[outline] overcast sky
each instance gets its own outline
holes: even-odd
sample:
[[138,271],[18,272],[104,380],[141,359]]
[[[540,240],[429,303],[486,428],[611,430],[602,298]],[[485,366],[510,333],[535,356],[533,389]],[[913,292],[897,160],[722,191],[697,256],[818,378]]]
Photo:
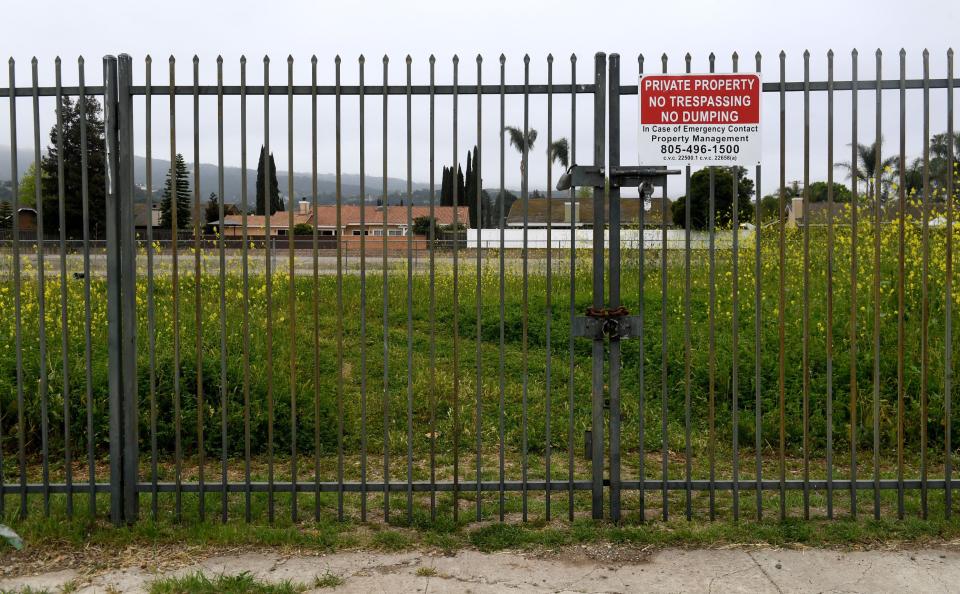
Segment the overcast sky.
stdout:
[[[190,84],[192,55],[199,55],[201,84],[215,84],[215,57],[221,54],[225,61],[225,84],[239,84],[239,56],[248,56],[248,84],[262,83],[264,54],[272,57],[271,84],[286,83],[286,56],[295,57],[295,84],[310,83],[310,56],[319,58],[319,84],[333,84],[333,56],[343,56],[343,84],[356,84],[358,55],[367,56],[366,84],[382,82],[382,56],[390,55],[389,82],[400,85],[404,79],[404,56],[413,57],[413,84],[428,83],[428,55],[437,56],[437,83],[452,82],[452,55],[460,55],[460,82],[476,82],[476,55],[483,55],[483,82],[497,83],[499,54],[507,55],[507,83],[522,83],[524,53],[531,55],[531,83],[546,83],[546,55],[554,53],[555,83],[570,82],[570,54],[578,54],[578,82],[592,81],[592,56],[598,51],[622,54],[624,84],[635,83],[638,53],[648,57],[647,66],[659,69],[659,55],[670,55],[670,72],[682,72],[684,52],[693,54],[693,71],[707,71],[707,54],[717,52],[717,71],[730,71],[730,53],[740,51],[742,71],[754,69],[754,52],[762,51],[764,80],[778,78],[777,53],[787,51],[787,80],[802,80],[802,51],[811,50],[811,78],[826,79],[826,50],[836,51],[836,80],[850,80],[850,49],[860,49],[860,79],[874,79],[876,48],[884,50],[884,77],[898,77],[898,50],[907,49],[907,77],[921,77],[921,50],[931,49],[931,77],[946,77],[946,50],[959,38],[960,3],[950,0],[845,2],[836,0],[715,2],[691,0],[683,2],[463,1],[293,2],[167,0],[163,2],[105,1],[90,4],[35,0],[6,4],[1,47],[17,61],[17,86],[30,84],[30,57],[40,61],[40,84],[53,84],[53,58],[64,58],[64,85],[77,83],[76,57],[86,57],[88,85],[101,83],[101,56],[126,52],[134,57],[136,83],[143,84],[145,55],[154,56],[154,84],[167,84],[169,55],[177,56],[177,83]],[[499,186],[499,99],[489,95],[482,101],[483,186]],[[763,192],[773,192],[779,178],[777,96],[767,92],[763,99]],[[393,177],[406,177],[405,108],[403,97],[393,97],[388,114],[388,172]],[[787,102],[787,180],[802,179],[802,94],[793,92]],[[826,93],[816,93],[811,100],[811,179],[826,178]],[[417,97],[413,107],[413,179],[429,180],[427,100]],[[368,96],[366,107],[367,174],[382,175],[382,99]],[[530,102],[531,124],[542,138],[531,159],[531,187],[546,187],[546,99],[534,96]],[[294,169],[311,171],[309,98],[297,99],[294,108]],[[343,99],[343,171],[359,172],[357,98]],[[333,100],[320,100],[318,171],[334,172]],[[288,168],[286,98],[271,99],[271,141],[279,170]],[[437,169],[453,160],[451,98],[437,99]],[[216,163],[216,105],[213,97],[201,99],[200,159]],[[850,93],[837,93],[834,147],[837,161],[850,158]],[[635,163],[637,152],[637,97],[622,99],[622,162]],[[477,140],[477,106],[474,97],[461,97],[459,125],[460,161]],[[225,109],[225,160],[228,165],[240,164],[238,99],[228,98]],[[922,93],[908,92],[907,154],[916,157],[922,148]],[[169,103],[162,96],[153,103],[153,155],[168,159]],[[883,95],[884,153],[894,153],[899,143],[898,94],[894,91]],[[578,163],[588,163],[592,136],[591,99],[584,94],[578,102]],[[177,149],[193,160],[191,98],[177,102]],[[249,99],[248,141],[252,168],[263,136],[261,99]],[[875,96],[860,93],[860,141],[874,138]],[[29,100],[18,101],[18,137],[21,148],[33,147],[33,134]],[[566,95],[554,100],[554,137],[570,135],[570,100]],[[931,92],[931,133],[946,129],[945,90]],[[519,187],[518,157],[507,147],[506,186]],[[507,124],[522,125],[522,103],[511,97],[506,108]],[[53,119],[52,102],[41,103],[41,134],[44,142]],[[137,154],[145,154],[143,104],[138,99]],[[9,120],[1,117],[0,144],[9,144]],[[683,191],[674,185],[671,196]]]

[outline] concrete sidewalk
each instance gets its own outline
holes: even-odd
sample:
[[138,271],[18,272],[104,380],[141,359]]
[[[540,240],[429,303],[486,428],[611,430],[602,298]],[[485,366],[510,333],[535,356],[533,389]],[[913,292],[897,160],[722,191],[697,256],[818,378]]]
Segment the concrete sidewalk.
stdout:
[[319,592],[411,592],[415,593],[470,592],[478,594],[492,592],[953,592],[960,591],[960,552],[944,549],[848,552],[825,550],[785,550],[762,548],[645,551],[604,544],[545,553],[513,552],[483,553],[465,550],[453,556],[414,552],[399,553],[345,552],[321,556],[289,556],[267,551],[215,557],[170,572],[154,573],[137,566],[110,571],[86,581],[72,569],[0,581],[0,592],[30,587],[55,592],[64,584],[79,586],[78,592],[146,592],[151,581],[161,575],[180,575],[201,570],[209,577],[248,571],[267,582],[287,580],[312,586],[315,577],[333,573],[344,581],[337,588],[308,590]]

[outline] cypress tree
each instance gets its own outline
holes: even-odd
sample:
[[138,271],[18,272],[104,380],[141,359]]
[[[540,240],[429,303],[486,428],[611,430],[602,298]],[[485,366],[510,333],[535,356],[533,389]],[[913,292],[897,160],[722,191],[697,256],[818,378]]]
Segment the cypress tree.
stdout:
[[[176,206],[177,226],[179,230],[189,229],[191,221],[191,209],[192,199],[189,181],[189,175],[182,154],[178,153],[174,164],[174,171],[168,172],[163,191],[161,203],[161,218],[160,227],[167,229],[172,229],[171,196],[176,194]],[[171,172],[176,178],[171,180]]]
[[[256,189],[256,215],[267,215],[265,207],[265,197],[266,191],[264,175],[264,163],[266,155],[264,147],[262,146],[257,168]],[[274,158],[272,152],[269,156],[269,166],[271,207],[269,214],[273,214],[284,209],[280,194]]]
[[451,168],[443,167],[442,171],[440,199],[440,206],[452,206],[452,189]]

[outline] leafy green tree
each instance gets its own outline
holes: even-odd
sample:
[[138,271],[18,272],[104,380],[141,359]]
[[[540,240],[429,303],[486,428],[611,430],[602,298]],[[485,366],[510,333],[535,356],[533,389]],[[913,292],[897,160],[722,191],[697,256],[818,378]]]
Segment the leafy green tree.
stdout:
[[422,216],[414,218],[412,231],[414,235],[421,236],[425,236],[429,237],[430,232],[432,227],[434,229],[434,233],[436,233],[436,219],[428,216]]
[[36,168],[35,163],[31,163],[20,179],[18,191],[18,198],[20,207],[34,208],[36,204]]
[[502,192],[498,192],[493,204],[491,213],[497,223],[496,225],[491,225],[498,228],[504,224],[506,220],[500,220],[501,206],[502,202],[503,215],[504,219],[509,216],[510,209],[518,197],[507,190],[503,190]]
[[[264,147],[262,146],[257,168],[256,189],[256,215],[266,215],[266,210],[265,161],[266,155]],[[272,152],[269,156],[270,215],[284,210],[283,203],[280,194],[277,178],[276,167]]]
[[175,196],[176,207],[177,228],[181,230],[189,228],[191,219],[191,192],[188,172],[182,154],[178,153],[175,160],[173,171],[168,172],[162,195],[161,206],[161,218],[160,227],[167,229],[172,229],[173,216],[172,207],[172,196]]
[[[824,202],[828,202],[828,184],[824,181],[819,181],[811,184],[808,189],[809,195],[809,200],[811,203]],[[835,182],[833,184],[833,199],[835,203],[849,203],[851,199],[852,195],[849,189],[846,185]]]
[[294,235],[312,235],[313,231],[313,227],[308,223],[299,223],[294,226]]
[[218,223],[220,218],[219,211],[220,210],[219,201],[216,193],[211,192],[209,199],[205,208],[205,221],[207,225]]
[[[81,104],[68,97],[63,97],[59,106],[62,128],[65,220],[67,236],[78,237],[83,234],[83,178],[81,133],[85,123],[81,118]],[[89,221],[91,232],[94,236],[99,236],[105,227],[105,196],[106,192],[105,171],[105,137],[100,104],[93,96],[86,98],[85,110],[87,177],[87,189],[89,201]],[[49,136],[50,144],[40,164],[41,175],[40,179],[44,212],[44,224],[48,233],[59,228],[59,176],[58,161],[59,155],[57,128],[52,126]]]
[[[691,177],[691,228],[700,230],[708,228],[709,218],[709,168],[696,171]],[[720,227],[730,226],[732,220],[733,176],[730,168],[719,168],[714,168],[715,226]],[[752,220],[753,206],[750,199],[754,192],[754,182],[746,177],[746,169],[742,167],[735,167],[738,183],[738,215],[741,222]],[[688,198],[684,196],[676,200],[672,206],[672,218],[674,225],[683,228],[686,224],[685,202]]]

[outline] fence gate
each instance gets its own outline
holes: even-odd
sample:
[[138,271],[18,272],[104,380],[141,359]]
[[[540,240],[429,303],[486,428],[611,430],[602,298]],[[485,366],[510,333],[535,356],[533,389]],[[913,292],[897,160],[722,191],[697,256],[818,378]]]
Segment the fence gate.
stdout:
[[[291,56],[279,84],[266,57],[248,85],[248,60],[241,58],[239,84],[224,84],[224,66],[193,59],[189,83],[155,69],[151,58],[103,58],[102,84],[86,85],[84,59],[77,60],[76,84],[63,84],[58,58],[54,86],[41,86],[37,60],[29,85],[17,86],[15,61],[9,62],[8,86],[0,94],[9,107],[10,184],[0,184],[0,519],[10,512],[99,516],[98,494],[118,525],[146,515],[205,520],[209,506],[222,520],[261,514],[274,522],[278,505],[297,522],[308,500],[314,516],[366,519],[381,504],[384,518],[528,518],[531,500],[548,520],[559,509],[641,522],[674,506],[689,517],[952,514],[956,454],[954,249],[960,145],[953,121],[953,51],[945,52],[945,77],[930,77],[930,54],[898,54],[899,77],[885,80],[879,50],[865,79],[853,50],[847,79],[835,80],[832,51],[818,61],[827,80],[810,80],[811,54],[803,54],[803,80],[787,80],[787,55],[761,88],[779,108],[777,193],[763,197],[761,169],[684,167],[684,192],[692,198],[695,182],[707,182],[695,231],[691,199],[672,209],[666,181],[679,172],[635,163],[620,127],[640,90],[618,54],[596,54],[592,81],[578,83],[576,56],[570,56],[568,82],[554,83],[554,57],[546,57],[546,85],[530,83],[530,57],[524,57],[522,84],[507,84],[507,58],[500,55],[496,78],[477,55],[475,75],[462,76],[461,62],[311,61],[309,85],[295,79]],[[295,171],[295,154],[310,155],[313,171],[283,188],[290,202],[275,213],[281,181],[257,191],[249,156],[260,145],[263,171],[275,170],[271,148],[286,143],[287,163]],[[30,204],[21,204],[18,105],[28,104],[37,168],[45,167]],[[577,101],[592,99],[592,147],[577,163]],[[176,180],[177,203],[155,226],[165,175]],[[201,106],[216,106],[216,141],[201,135]],[[520,152],[521,190],[506,188],[506,164]],[[202,222],[201,198],[214,188],[213,232]],[[462,138],[476,138],[460,183]],[[216,146],[216,167],[204,169],[200,149]],[[271,146],[271,113],[288,116]],[[375,167],[367,137],[380,137],[382,152]],[[908,117],[921,120],[922,140],[908,134]],[[43,158],[41,120],[54,124]],[[534,153],[531,121],[547,131]],[[898,150],[884,148],[883,132],[899,136]],[[170,123],[163,151],[155,122]],[[227,213],[224,197],[239,196],[236,214]],[[177,151],[193,145],[191,168]],[[310,126],[295,126],[295,115],[309,114]],[[810,147],[825,142],[818,165]]]

